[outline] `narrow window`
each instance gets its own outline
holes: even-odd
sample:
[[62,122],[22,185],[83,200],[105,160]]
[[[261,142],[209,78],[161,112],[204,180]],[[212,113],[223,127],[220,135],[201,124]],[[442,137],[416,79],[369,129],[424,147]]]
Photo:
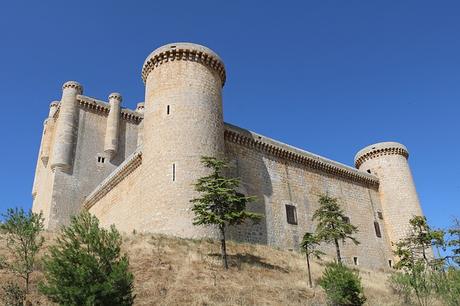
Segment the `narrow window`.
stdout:
[[377,214],[379,219],[383,220],[383,213],[380,211],[378,211]]
[[350,218],[345,216],[344,215],[343,220],[344,222],[348,224],[350,224]]
[[176,179],[176,167],[174,163],[172,165],[172,181],[175,181]]
[[297,225],[297,218],[296,211],[296,207],[292,205],[285,205],[286,209],[287,223]]
[[358,265],[358,257],[353,257],[354,265]]
[[98,156],[97,158],[97,162],[100,163],[104,163],[105,162],[105,158],[101,156]]
[[170,105],[167,105],[167,115],[171,114],[170,113]]
[[392,267],[392,260],[388,260],[388,264],[391,269]]
[[366,171],[370,174],[371,174],[371,170],[369,169]]
[[377,237],[380,238],[382,237],[381,234],[379,223],[376,220],[374,223],[375,232]]

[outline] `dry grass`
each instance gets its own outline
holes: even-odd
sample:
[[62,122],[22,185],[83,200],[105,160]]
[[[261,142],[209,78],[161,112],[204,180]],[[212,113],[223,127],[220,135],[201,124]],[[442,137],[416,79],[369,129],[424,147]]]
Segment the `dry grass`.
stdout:
[[[200,240],[182,239],[166,236],[146,234],[131,234],[124,236],[123,250],[128,253],[132,271],[135,276],[136,305],[326,305],[325,296],[320,287],[308,288],[305,258],[298,253],[277,250],[267,246],[245,244],[229,243],[230,263],[231,268],[227,271],[222,270],[219,252],[219,242],[210,240]],[[361,270],[361,275],[369,305],[398,305],[397,299],[391,292],[386,283],[387,273]],[[36,271],[32,281],[32,293],[29,298],[34,304],[49,305],[46,299],[36,292],[37,282],[43,277],[40,271]],[[315,261],[312,266],[313,279],[316,283],[323,269],[323,264]],[[4,271],[0,271],[0,284],[15,277]],[[0,243],[0,255],[6,255],[4,241]],[[54,234],[46,233],[47,244],[52,243]]]

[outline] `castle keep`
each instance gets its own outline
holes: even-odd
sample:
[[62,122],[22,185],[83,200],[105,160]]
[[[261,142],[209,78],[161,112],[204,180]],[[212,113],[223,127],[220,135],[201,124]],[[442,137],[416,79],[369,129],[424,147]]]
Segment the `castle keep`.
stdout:
[[[218,55],[206,47],[189,43],[176,43],[158,48],[147,57],[142,68],[142,78],[145,84],[145,101],[132,110],[122,107],[122,96],[118,93],[109,94],[107,102],[83,95],[83,86],[73,81],[63,84],[61,100],[51,103],[49,115],[45,122],[32,192],[34,212],[43,211],[47,228],[54,229],[69,222],[71,216],[84,209],[98,217],[102,225],[115,224],[120,231],[154,232],[187,237],[218,237],[217,232],[210,228],[193,226],[190,199],[197,196],[192,183],[208,173],[200,162],[200,156],[213,156],[227,159],[232,166],[230,175],[242,178],[240,193],[258,197],[248,208],[264,215],[263,220],[257,225],[247,224],[231,229],[230,239],[271,245],[285,249],[297,250],[304,232],[314,232],[312,216],[318,205],[319,194],[327,194],[337,198],[352,223],[360,228],[356,238],[362,243],[357,246],[349,243],[343,244],[343,255],[346,262],[374,269],[388,269],[394,259],[391,250],[391,244],[404,236],[411,216],[422,214],[407,158],[410,154],[404,145],[393,142],[378,143],[365,148],[357,153],[354,168],[305,151],[223,121],[222,91],[226,78],[225,66]],[[324,251],[334,255],[333,247],[324,246]]]

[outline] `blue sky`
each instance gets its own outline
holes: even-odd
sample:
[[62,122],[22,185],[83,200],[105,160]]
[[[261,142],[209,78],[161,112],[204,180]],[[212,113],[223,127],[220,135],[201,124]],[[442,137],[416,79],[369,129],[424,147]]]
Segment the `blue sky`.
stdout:
[[115,90],[124,95],[124,106],[131,107],[143,100],[144,88],[139,74],[145,57],[155,48],[169,42],[188,41],[204,44],[219,53],[226,65],[228,78],[224,91],[224,108],[226,121],[352,166],[354,154],[364,146],[381,141],[397,141],[406,145],[411,153],[410,162],[424,211],[433,225],[443,227],[448,225],[452,216],[460,216],[460,117],[460,1],[217,1],[18,1],[1,1],[0,9],[0,95],[2,102],[0,161],[0,210],[15,206],[31,207],[31,190],[43,121],[47,116],[49,102],[60,98],[61,84],[68,80],[76,80],[84,85],[86,95],[104,99]]

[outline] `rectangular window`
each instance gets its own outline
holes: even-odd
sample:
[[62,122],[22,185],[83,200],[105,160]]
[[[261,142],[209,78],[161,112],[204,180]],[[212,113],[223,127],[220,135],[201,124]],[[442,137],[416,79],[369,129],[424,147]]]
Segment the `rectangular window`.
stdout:
[[358,257],[353,257],[354,265],[358,265],[359,264],[358,261]]
[[388,264],[390,268],[394,267],[392,265],[392,260],[388,260]]
[[377,214],[379,219],[383,220],[383,213],[380,211],[378,211]]
[[296,207],[292,205],[285,205],[286,209],[287,223],[297,225],[297,218],[296,211]]
[[167,115],[171,114],[170,113],[170,105],[167,105]]
[[104,163],[105,161],[105,157],[98,156],[97,161],[99,163]]
[[175,181],[176,179],[176,166],[173,162],[172,167],[172,181]]
[[380,238],[382,237],[381,234],[379,223],[376,220],[374,223],[375,232],[377,237]]

